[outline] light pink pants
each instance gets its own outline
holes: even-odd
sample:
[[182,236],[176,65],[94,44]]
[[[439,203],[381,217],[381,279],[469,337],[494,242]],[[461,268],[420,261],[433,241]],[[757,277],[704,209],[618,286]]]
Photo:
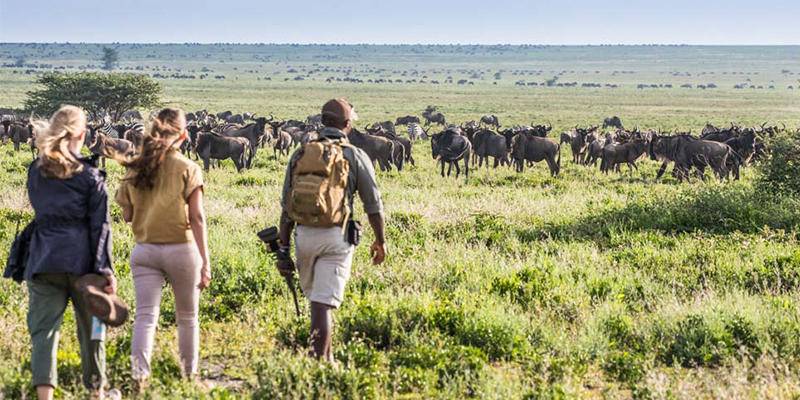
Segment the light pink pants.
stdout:
[[151,371],[150,364],[156,329],[159,315],[162,290],[165,280],[170,283],[174,294],[178,332],[178,347],[182,371],[187,377],[196,374],[199,355],[199,332],[198,313],[200,292],[198,288],[202,259],[194,242],[176,244],[150,244],[136,243],[131,255],[131,270],[134,282],[136,301],[136,308],[131,349],[132,376],[135,380],[149,377]]

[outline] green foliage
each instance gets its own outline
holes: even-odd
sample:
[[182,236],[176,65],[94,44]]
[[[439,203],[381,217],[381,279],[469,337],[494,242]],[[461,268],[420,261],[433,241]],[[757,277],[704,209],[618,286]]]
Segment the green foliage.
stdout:
[[87,72],[69,73],[49,72],[38,77],[36,81],[38,88],[27,92],[28,97],[25,101],[25,108],[29,111],[41,116],[48,116],[64,104],[71,104],[84,108],[91,118],[95,119],[107,112],[115,122],[126,110],[138,108],[151,108],[160,104],[160,98],[162,91],[161,85],[146,75],[126,73],[109,73]]
[[761,188],[772,193],[783,194],[797,196],[800,192],[800,132],[788,132],[779,134],[775,137],[768,141],[769,153],[767,160],[759,165],[760,173],[758,183]]
[[[518,175],[507,168],[472,170],[469,182],[438,177],[427,141],[413,145],[417,166],[378,175],[387,214],[388,261],[382,266],[370,266],[368,246],[358,246],[344,304],[335,314],[334,367],[308,358],[308,305],[301,296],[302,318],[296,318],[286,286],[253,233],[279,219],[278,199],[286,160],[259,151],[253,169],[237,174],[229,163],[205,174],[213,282],[201,296],[201,378],[211,391],[179,378],[174,301],[166,288],[154,354],[153,386],[142,398],[626,398],[746,398],[757,392],[790,399],[800,378],[800,308],[797,296],[799,203],[788,191],[765,189],[752,168],[744,168],[742,182],[677,184],[671,177],[653,183],[657,163],[642,158],[638,173],[603,176],[595,169],[563,162],[561,176],[552,179],[540,163]],[[640,90],[629,87],[643,81],[683,83],[712,77],[702,71],[729,71],[729,57],[717,57],[719,49],[671,47],[600,47],[472,48],[469,55],[457,47],[394,46],[118,45],[128,70],[190,74],[200,53],[208,80],[158,78],[171,103],[191,110],[250,112],[297,120],[318,112],[320,100],[348,93],[365,123],[418,112],[434,103],[456,124],[492,112],[507,126],[552,121],[555,132],[598,122],[617,113],[629,127],[695,130],[704,123],[753,125],[766,119],[793,126],[798,122],[795,91],[735,91],[729,88],[743,75],[715,73],[719,90]],[[13,340],[0,341],[0,398],[30,398],[29,338],[25,324],[26,286],[0,279],[0,334]],[[17,222],[32,217],[24,190],[29,155],[0,145],[0,260],[4,259]],[[413,66],[434,80],[482,66],[489,71],[473,85],[377,84],[321,83],[318,76],[351,69],[361,77],[382,77]],[[0,50],[71,69],[78,63],[95,65],[103,44],[25,46],[0,43]],[[723,51],[739,55],[735,66],[754,80],[784,80],[779,65],[794,65],[793,51],[775,48],[731,48]],[[131,324],[110,331],[107,347],[110,384],[131,397],[130,360]],[[84,397],[75,357],[79,353],[70,310],[63,324],[60,349],[63,371],[58,397]],[[136,304],[128,263],[134,237],[112,205],[115,262],[123,300]],[[590,80],[620,84],[620,89],[513,87],[516,79],[543,81],[553,75],[521,76],[542,58],[563,75],[554,83]],[[38,75],[0,67],[5,103],[19,108]],[[291,59],[292,68],[306,69],[305,80],[295,82],[285,63],[253,61]],[[108,169],[111,194],[124,171],[111,161]],[[691,76],[670,76],[664,70],[691,71]],[[69,62],[47,55],[64,53]],[[636,74],[614,73],[635,68]],[[491,76],[503,68],[499,81]]]

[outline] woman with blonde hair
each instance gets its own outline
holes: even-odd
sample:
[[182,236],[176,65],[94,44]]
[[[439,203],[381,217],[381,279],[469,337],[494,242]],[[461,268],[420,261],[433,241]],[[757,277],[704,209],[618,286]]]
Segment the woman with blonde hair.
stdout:
[[49,121],[33,121],[39,156],[28,169],[27,191],[35,216],[27,262],[24,274],[29,294],[29,308],[27,320],[32,346],[31,364],[33,383],[40,399],[50,399],[57,384],[56,358],[60,327],[67,304],[71,300],[74,309],[80,346],[83,383],[95,396],[102,397],[106,382],[104,337],[94,335],[105,328],[90,312],[91,307],[75,284],[89,274],[98,274],[106,277],[105,293],[113,294],[116,289],[116,281],[112,270],[110,229],[105,176],[91,160],[81,157],[80,152],[86,133],[86,116],[80,108],[67,105],[55,112]]
[[128,171],[116,195],[116,199],[122,208],[124,219],[131,224],[136,243],[131,255],[131,265],[136,297],[136,309],[131,349],[132,373],[140,391],[146,386],[151,372],[150,363],[164,280],[170,284],[174,293],[178,332],[180,363],[185,377],[196,378],[199,353],[199,330],[198,315],[200,291],[209,286],[211,276],[203,200],[203,178],[199,166],[182,155],[179,150],[180,146],[188,137],[184,112],[173,108],[164,108],[153,119],[148,135],[144,138],[140,154],[132,161],[126,164]]

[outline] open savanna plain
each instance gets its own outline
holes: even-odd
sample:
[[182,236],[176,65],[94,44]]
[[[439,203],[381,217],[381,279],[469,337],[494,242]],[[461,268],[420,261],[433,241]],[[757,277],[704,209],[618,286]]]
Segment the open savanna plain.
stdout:
[[[370,266],[367,246],[358,247],[346,301],[336,315],[336,367],[307,358],[308,321],[295,317],[289,293],[255,232],[279,221],[278,198],[287,159],[273,157],[271,149],[260,149],[253,168],[237,174],[229,161],[205,175],[213,281],[201,298],[201,385],[180,380],[172,295],[165,295],[154,361],[154,380],[145,397],[156,398],[713,398],[796,398],[800,393],[800,202],[794,197],[764,190],[757,167],[746,167],[741,181],[679,183],[670,177],[655,182],[656,162],[641,159],[636,173],[602,175],[597,169],[570,164],[569,149],[561,148],[562,172],[554,179],[541,164],[517,174],[507,168],[474,170],[468,180],[439,177],[427,141],[414,145],[415,166],[378,175],[386,210],[389,256],[384,266]],[[794,131],[800,121],[800,47],[592,47],[119,45],[121,70],[152,74],[210,74],[205,78],[163,78],[164,103],[194,110],[249,112],[303,120],[329,98],[347,96],[356,107],[362,124],[420,112],[434,104],[455,124],[495,113],[504,125],[552,122],[554,135],[578,125],[598,125],[605,116],[618,115],[629,128],[698,131],[704,123],[783,124]],[[102,45],[2,45],[0,58],[0,106],[21,107],[37,73],[55,68],[95,68]],[[26,287],[4,279],[0,285],[0,398],[30,397],[30,344],[26,328],[27,296]],[[5,259],[18,222],[32,218],[24,186],[30,152],[15,153],[10,144],[0,147],[0,258]],[[62,398],[81,398],[80,361],[71,310],[65,319],[58,356]],[[131,324],[109,331],[107,347],[110,384],[129,396]],[[115,263],[123,299],[134,302],[128,259],[134,240],[116,205],[112,205]],[[112,161],[108,166],[109,193],[114,193],[124,170]],[[519,86],[516,81],[544,83],[558,76],[557,82],[578,82],[577,87]],[[718,88],[703,90],[694,86],[711,82]],[[756,89],[732,88],[747,81]],[[404,83],[368,83],[390,78]],[[601,83],[601,88],[581,87],[583,83]],[[364,83],[336,81],[349,76]],[[636,89],[644,83],[663,87]]]

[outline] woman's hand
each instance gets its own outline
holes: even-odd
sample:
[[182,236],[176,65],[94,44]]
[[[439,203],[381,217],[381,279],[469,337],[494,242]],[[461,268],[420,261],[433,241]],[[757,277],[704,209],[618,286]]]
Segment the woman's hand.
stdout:
[[200,284],[199,282],[198,287],[201,291],[209,287],[212,277],[209,263],[205,262],[202,266],[201,271]]
[[107,286],[104,289],[104,291],[109,294],[115,294],[117,289],[117,281],[114,275],[112,274],[111,274],[106,276],[106,278],[108,282]]

